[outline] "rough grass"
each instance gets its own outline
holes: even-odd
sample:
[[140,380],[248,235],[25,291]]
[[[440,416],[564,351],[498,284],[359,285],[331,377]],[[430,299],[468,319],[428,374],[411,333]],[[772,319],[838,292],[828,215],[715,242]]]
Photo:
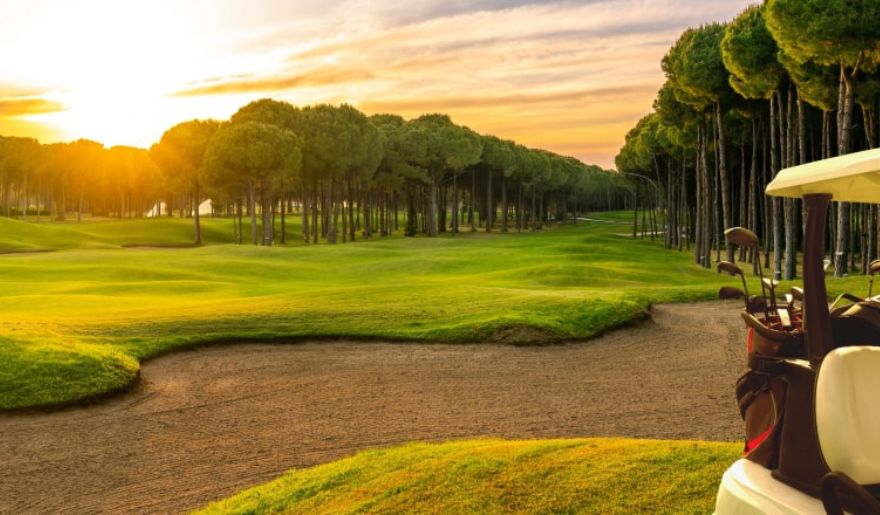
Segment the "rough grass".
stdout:
[[[0,409],[55,405],[91,398],[125,387],[136,377],[139,361],[176,349],[222,341],[289,341],[306,338],[346,338],[409,341],[502,341],[530,343],[586,338],[643,317],[650,303],[714,298],[719,286],[736,282],[692,265],[691,254],[665,251],[660,244],[627,237],[626,213],[600,215],[620,224],[586,222],[536,233],[462,233],[459,237],[415,238],[395,237],[351,244],[303,246],[294,220],[288,225],[290,246],[261,247],[221,244],[231,239],[231,219],[204,219],[205,246],[196,248],[122,248],[131,245],[185,245],[191,238],[191,221],[175,219],[88,222],[28,223],[0,218],[0,251],[57,250],[56,252],[0,254]],[[849,280],[862,291],[863,278]]]
[[719,478],[740,453],[740,444],[619,439],[578,439],[527,441],[477,440],[437,444],[415,443],[387,449],[365,451],[349,458],[303,470],[294,470],[269,483],[246,490],[228,499],[211,504],[202,513],[566,513],[708,513],[712,511]]

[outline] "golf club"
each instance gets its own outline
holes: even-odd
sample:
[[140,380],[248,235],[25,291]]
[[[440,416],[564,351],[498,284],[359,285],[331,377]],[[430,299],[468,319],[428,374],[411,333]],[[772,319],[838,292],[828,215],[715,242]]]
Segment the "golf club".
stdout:
[[779,283],[773,279],[767,278],[762,278],[763,283],[770,292],[770,307],[773,312],[778,312],[778,309],[776,300],[775,289]]
[[[726,230],[724,233],[725,238],[728,243],[740,246],[755,249],[755,255],[760,256],[760,245],[759,240],[755,233],[743,227],[735,227]],[[767,296],[763,279],[762,267],[759,264],[758,269],[762,287],[762,294],[764,298],[764,313],[769,323],[769,314],[767,311]]]
[[869,265],[868,270],[870,277],[869,288],[867,297],[869,298],[872,297],[873,285],[874,281],[874,277],[877,272],[880,272],[880,259],[872,261]]
[[762,311],[766,311],[766,305],[764,301],[760,297],[756,295],[751,295],[748,299],[748,304],[750,308],[749,312],[754,313]]
[[719,272],[724,272],[733,276],[739,276],[742,280],[745,303],[746,310],[752,315],[748,301],[749,294],[745,277],[741,268],[730,262],[726,261],[722,261],[717,264],[717,268]]

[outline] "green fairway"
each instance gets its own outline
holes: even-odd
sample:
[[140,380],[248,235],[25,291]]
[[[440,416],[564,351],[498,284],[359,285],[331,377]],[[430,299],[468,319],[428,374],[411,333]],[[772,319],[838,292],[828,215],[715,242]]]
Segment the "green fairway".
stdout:
[[[29,223],[0,218],[0,250],[61,249],[55,252],[0,255],[0,408],[52,405],[90,398],[125,387],[135,378],[141,360],[173,350],[211,342],[286,341],[307,338],[346,338],[409,341],[508,341],[523,343],[585,338],[643,317],[651,302],[714,298],[720,284],[736,284],[733,280],[693,266],[690,254],[665,251],[659,243],[627,238],[626,213],[602,215],[619,223],[584,222],[535,233],[462,233],[458,238],[387,238],[345,245],[301,245],[295,224],[289,224],[291,246],[262,247],[219,244],[195,248],[120,248],[124,245],[185,245],[190,237],[190,221],[175,219],[89,222]],[[232,220],[206,218],[203,233],[209,243],[231,241]],[[853,278],[854,291],[861,291],[862,278]]]
[[580,439],[572,440],[512,441],[482,440],[432,444],[417,443],[389,449],[366,451],[349,458],[308,469],[292,471],[278,479],[208,506],[203,513],[624,513],[708,513],[712,511],[719,480],[723,472],[740,454],[740,444],[699,442],[614,439]]

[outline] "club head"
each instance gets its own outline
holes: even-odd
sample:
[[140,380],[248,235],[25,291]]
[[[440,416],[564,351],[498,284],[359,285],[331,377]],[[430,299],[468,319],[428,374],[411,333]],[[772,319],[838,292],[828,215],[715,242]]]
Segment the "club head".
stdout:
[[719,289],[718,295],[718,299],[737,299],[744,298],[745,296],[744,292],[737,288],[728,286],[724,286]]
[[766,309],[766,303],[762,299],[762,298],[756,295],[751,295],[748,300],[749,310],[753,313],[763,313]]
[[736,265],[730,262],[726,261],[722,261],[717,264],[717,271],[724,272],[732,276],[743,275],[742,269]]
[[754,232],[742,227],[736,227],[726,230],[724,233],[726,241],[730,244],[750,248],[757,248],[759,243],[758,238]]
[[765,286],[771,289],[772,290],[776,288],[779,284],[779,282],[769,278],[763,278],[762,280]]
[[796,301],[803,302],[804,298],[804,292],[802,288],[798,287],[792,287],[791,290],[791,294]]

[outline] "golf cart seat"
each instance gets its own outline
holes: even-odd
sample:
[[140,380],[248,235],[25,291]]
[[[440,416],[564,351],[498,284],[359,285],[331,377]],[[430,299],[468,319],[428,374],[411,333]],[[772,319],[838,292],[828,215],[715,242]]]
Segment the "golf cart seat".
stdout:
[[880,397],[880,346],[851,346],[835,349],[826,356],[819,370],[816,388],[816,421],[819,441],[822,454],[831,471],[822,479],[822,499],[828,513],[842,513],[841,508],[854,513],[880,513]]

